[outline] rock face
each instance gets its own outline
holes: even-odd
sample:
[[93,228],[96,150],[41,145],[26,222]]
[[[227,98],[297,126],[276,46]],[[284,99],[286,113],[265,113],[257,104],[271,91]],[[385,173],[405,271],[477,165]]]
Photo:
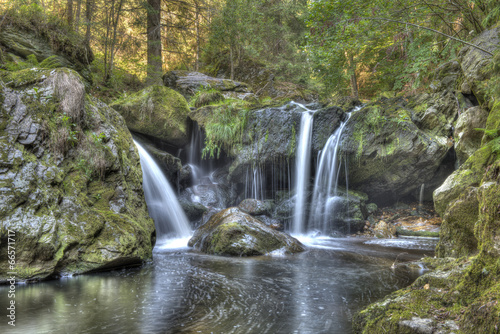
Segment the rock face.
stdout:
[[48,34],[43,31],[35,31],[33,26],[25,27],[20,27],[4,22],[0,31],[0,46],[6,49],[6,51],[23,58],[33,55],[36,57],[37,61],[41,63],[45,60],[51,57],[51,67],[66,67],[71,68],[79,72],[88,82],[92,82],[91,73],[89,67],[94,58],[91,49],[86,47],[84,42],[78,35],[66,34],[61,33],[55,30]]
[[[458,56],[462,71],[464,76],[464,80],[461,86],[462,93],[467,94],[474,94],[481,104],[485,101],[482,82],[490,77],[490,72],[483,69],[491,62],[492,56],[476,48],[466,46],[459,51]],[[500,27],[498,27],[493,29],[485,31],[473,40],[473,44],[477,45],[493,54],[500,44]]]
[[201,87],[214,89],[223,92],[250,93],[250,90],[245,83],[235,81],[227,79],[214,78],[198,72],[193,72],[176,70],[167,72],[163,77],[163,82],[165,86],[177,91],[181,93],[184,97],[188,98],[194,95]]
[[480,148],[482,139],[484,132],[476,129],[486,128],[485,127],[488,116],[488,110],[485,109],[479,106],[475,106],[467,109],[460,115],[457,121],[454,132],[455,144],[455,149],[457,156],[458,164],[460,165],[466,161],[474,152]]
[[[0,208],[0,222],[1,252],[7,254],[7,235],[13,233],[16,241],[16,270],[18,279],[41,279],[69,274],[76,274],[138,264],[152,257],[152,250],[155,240],[154,222],[149,218],[142,190],[142,176],[139,157],[122,117],[112,109],[97,100],[85,95],[82,79],[76,72],[66,69],[44,70],[30,69],[15,73],[7,73],[11,77],[22,78],[27,84],[17,89],[13,80],[0,90]],[[8,270],[8,262],[3,260],[0,264],[0,281],[5,281]]]
[[208,254],[226,255],[235,256],[245,256],[266,255],[274,252],[291,254],[303,251],[304,249],[300,242],[287,234],[276,231],[270,228],[255,218],[241,211],[237,208],[233,207],[224,210],[212,216],[208,222],[196,230],[188,245]]
[[[264,169],[269,169],[274,164],[288,160],[294,157],[300,132],[301,115],[305,110],[299,105],[291,103],[278,108],[269,108],[251,111],[244,132],[243,142],[241,146],[234,149],[231,155],[235,158],[229,170],[230,181],[237,183],[244,183],[247,171],[259,166]],[[329,137],[339,125],[341,121],[345,116],[341,109],[333,107],[318,110],[314,113],[312,139],[312,156],[316,155],[323,147]],[[318,108],[317,104],[305,107]]]
[[[481,141],[480,148],[471,154],[467,153],[461,166],[446,179],[442,186],[434,191],[434,202],[436,211],[443,217],[440,234],[440,241],[437,248],[437,255],[442,257],[451,256],[460,258],[440,258],[423,260],[434,271],[418,278],[410,287],[397,291],[383,300],[372,305],[355,316],[354,327],[357,332],[370,333],[386,332],[391,333],[497,333],[500,327],[499,317],[500,277],[500,135],[498,129],[500,110],[498,100],[500,96],[498,89],[482,89],[486,87],[495,87],[495,80],[488,80],[490,74],[492,79],[500,75],[500,68],[494,66],[486,74],[484,70],[492,57],[469,46],[460,51],[459,58],[464,80],[460,85],[463,95],[473,95],[486,107],[485,101],[489,101],[485,131]],[[499,49],[498,28],[485,32],[472,42],[491,51]],[[456,129],[461,133],[467,133],[468,124],[463,124]],[[485,113],[477,108],[471,108],[465,113]],[[474,146],[479,142],[477,137]]]
[[349,157],[349,186],[367,193],[371,201],[380,204],[388,204],[406,196],[417,193],[423,183],[429,183],[437,172],[451,145],[445,137],[430,134],[422,131],[411,120],[411,111],[404,107],[403,101],[397,100],[386,100],[365,107],[352,115],[344,130],[345,138],[342,148]]
[[119,111],[124,118],[130,130],[145,135],[157,138],[177,147],[182,147],[189,142],[188,130],[188,119],[189,109],[186,100],[178,93],[171,89],[161,86],[154,85],[148,87],[143,90],[120,99],[112,103],[110,106]]

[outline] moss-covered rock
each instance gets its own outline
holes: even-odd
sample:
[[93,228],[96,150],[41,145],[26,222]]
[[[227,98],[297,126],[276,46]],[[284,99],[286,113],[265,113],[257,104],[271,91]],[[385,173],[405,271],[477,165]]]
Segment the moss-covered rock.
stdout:
[[436,250],[438,257],[455,257],[466,256],[477,251],[477,240],[474,234],[474,228],[478,218],[478,211],[477,188],[472,186],[463,191],[458,198],[449,204],[444,214],[440,232],[441,237]]
[[[16,265],[14,269],[10,268],[6,258],[0,258],[0,281],[5,281],[7,271],[18,272],[17,278],[32,280],[140,264],[145,260],[151,259],[155,238],[154,222],[148,216],[142,188],[142,176],[139,157],[122,117],[112,109],[101,102],[71,89],[81,86],[81,79],[77,73],[68,69],[57,69],[44,72],[44,77],[36,70],[32,70],[33,80],[27,79],[23,87],[1,88],[0,129],[0,192],[0,233],[2,254],[7,254],[6,236],[13,233],[16,243]],[[69,116],[63,111],[71,106],[75,108]],[[22,75],[29,78],[29,71]]]
[[38,62],[42,63],[43,67],[55,68],[56,67],[67,67],[78,71],[81,76],[86,79],[88,83],[92,83],[92,76],[89,66],[92,62],[94,58],[92,51],[83,41],[82,37],[56,24],[44,24],[40,21],[35,24],[27,24],[21,20],[13,18],[7,17],[6,22],[4,22],[0,31],[0,46],[6,49],[6,51],[12,53],[25,59],[30,55],[34,55]]
[[181,148],[189,142],[188,130],[188,119],[189,109],[186,101],[184,97],[172,89],[162,86],[153,85],[133,94],[121,98],[113,102],[110,106],[119,111],[124,118],[130,130],[142,134],[154,137]]
[[235,256],[244,256],[267,255],[275,252],[291,254],[303,251],[304,249],[301,243],[294,238],[284,233],[271,229],[259,220],[241,211],[237,208],[233,207],[224,210],[212,216],[208,222],[196,230],[188,245],[208,254],[226,255]]
[[433,192],[435,210],[439,215],[443,216],[446,209],[450,203],[458,198],[468,187],[473,186],[477,187],[479,185],[485,170],[488,165],[496,159],[492,154],[493,144],[489,144],[476,151],[473,155],[445,180],[445,182]]
[[269,215],[272,210],[272,203],[269,201],[262,201],[255,199],[247,198],[249,199],[244,199],[238,206],[239,209],[244,212],[253,216],[264,215]]
[[389,204],[408,195],[416,196],[423,182],[429,190],[433,188],[431,182],[436,174],[450,147],[446,137],[437,136],[419,129],[411,120],[411,111],[404,106],[405,101],[398,99],[380,101],[370,104],[358,111],[353,113],[344,130],[345,138],[342,147],[343,153],[348,155],[349,163],[349,184],[352,188],[361,190],[369,195],[370,200],[378,204]]
[[481,147],[481,141],[485,131],[478,130],[485,128],[488,115],[488,110],[479,106],[475,107],[469,108],[460,114],[456,123],[454,134],[455,144],[455,149],[459,165],[466,161],[475,151]]
[[[423,332],[436,333],[500,333],[500,307],[498,300],[500,293],[500,212],[500,140],[496,127],[499,119],[495,103],[489,103],[490,111],[481,145],[434,193],[435,210],[444,217],[440,234],[441,240],[437,249],[438,256],[465,256],[458,259],[443,259],[427,260],[427,262],[440,262],[431,273],[422,276],[410,287],[396,292],[387,298],[370,306],[355,316],[355,328],[357,332],[368,333],[383,332],[392,333],[419,333]],[[498,90],[482,89],[488,85],[484,80],[496,72],[485,73],[484,69],[492,57],[470,46],[460,50],[459,59],[465,80],[461,87],[463,94],[474,93],[480,102],[489,101],[498,101]],[[499,45],[498,28],[486,31],[472,42],[493,52]]]

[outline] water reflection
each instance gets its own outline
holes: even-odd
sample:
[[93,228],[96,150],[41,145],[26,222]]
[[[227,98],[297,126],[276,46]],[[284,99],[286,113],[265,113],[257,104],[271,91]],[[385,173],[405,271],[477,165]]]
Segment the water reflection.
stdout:
[[[400,269],[392,270],[391,266],[398,255],[398,261],[420,258],[422,250],[404,251],[385,248],[375,245],[363,245],[362,240],[348,239],[324,240],[317,241],[317,248],[312,241],[306,252],[293,256],[245,258],[231,258],[203,255],[185,248],[177,249],[161,248],[155,253],[154,262],[141,268],[75,277],[29,285],[18,285],[16,293],[17,318],[15,328],[8,326],[6,321],[0,322],[0,332],[15,333],[244,333],[351,333],[351,316],[364,306],[413,281],[419,273]],[[7,308],[6,287],[0,287],[0,309]]]

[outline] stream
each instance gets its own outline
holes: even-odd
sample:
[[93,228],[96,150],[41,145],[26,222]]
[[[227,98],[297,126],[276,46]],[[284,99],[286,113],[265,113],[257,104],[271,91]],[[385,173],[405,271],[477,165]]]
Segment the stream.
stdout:
[[[7,321],[0,322],[0,332],[7,333],[240,333],[352,333],[351,320],[355,312],[388,294],[413,282],[424,271],[409,269],[403,266],[390,269],[396,259],[398,263],[433,255],[435,240],[408,241],[409,249],[405,249],[404,239],[398,244],[378,242],[367,243],[365,238],[320,238],[302,240],[308,246],[306,251],[297,255],[266,256],[247,258],[235,258],[206,255],[185,247],[178,248],[172,243],[157,244],[153,261],[141,267],[70,277],[33,284],[16,285],[16,327],[7,326]],[[8,298],[1,298],[0,308],[7,307]],[[1,286],[0,295],[6,296],[8,286]]]

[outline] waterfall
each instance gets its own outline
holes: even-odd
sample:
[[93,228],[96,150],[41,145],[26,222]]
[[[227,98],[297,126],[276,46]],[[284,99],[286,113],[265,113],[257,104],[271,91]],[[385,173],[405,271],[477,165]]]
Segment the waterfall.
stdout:
[[150,217],[154,220],[158,238],[166,237],[171,238],[184,238],[189,237],[192,233],[188,220],[180,205],[172,188],[159,167],[153,159],[141,145],[134,141],[140,155],[141,165],[143,173],[143,187]]
[[298,139],[298,144],[296,156],[296,171],[295,176],[296,196],[291,233],[296,235],[305,233],[305,219],[306,193],[308,186],[309,177],[311,144],[313,121],[313,112],[302,105],[297,104],[306,110],[301,117],[300,131]]
[[[311,208],[309,220],[309,227],[315,230],[321,231],[323,233],[328,233],[328,229],[332,212],[337,207],[341,205],[343,200],[338,194],[338,183],[341,170],[341,165],[339,162],[338,154],[342,132],[348,120],[341,123],[341,124],[329,138],[321,153],[318,163],[313,193],[313,198],[311,204]],[[347,114],[349,120],[350,114]],[[347,177],[347,168],[346,170],[346,179]]]

